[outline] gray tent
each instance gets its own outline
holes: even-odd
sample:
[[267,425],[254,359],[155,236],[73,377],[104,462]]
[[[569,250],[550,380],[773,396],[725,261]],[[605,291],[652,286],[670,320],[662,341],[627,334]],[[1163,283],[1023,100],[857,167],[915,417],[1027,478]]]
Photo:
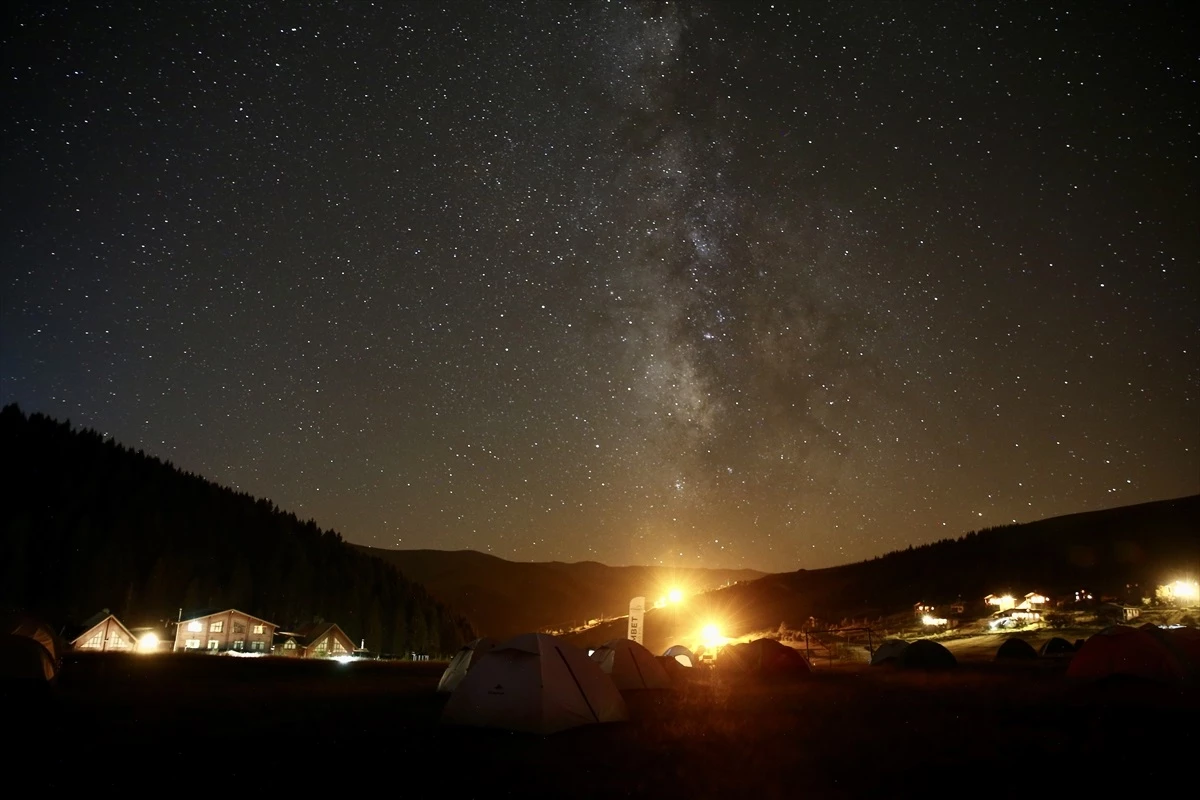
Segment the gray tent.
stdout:
[[1031,644],[1018,637],[1012,637],[1007,639],[1001,644],[996,653],[995,660],[1000,661],[1035,660],[1038,654]]
[[925,639],[921,639],[910,644],[904,650],[900,658],[900,667],[909,670],[933,670],[948,669],[956,667],[958,663],[956,657],[946,648],[937,642]]
[[437,692],[448,693],[453,692],[476,663],[496,646],[497,641],[489,637],[480,637],[465,645],[458,652],[444,671],[437,687]]
[[594,651],[590,657],[608,675],[619,690],[652,689],[667,689],[673,686],[666,672],[650,651],[640,644],[626,638],[618,638],[610,641],[600,648]]
[[33,638],[18,634],[0,634],[0,679],[6,686],[29,685],[45,685],[56,678],[57,667],[46,648]]
[[870,664],[874,666],[888,664],[886,665],[898,666],[902,655],[904,651],[909,645],[907,641],[896,639],[890,639],[883,642],[874,652],[871,659]]
[[61,661],[61,653],[62,649],[58,637],[48,625],[35,617],[21,612],[9,612],[0,625],[0,632],[24,636],[38,642],[47,652],[56,670]]

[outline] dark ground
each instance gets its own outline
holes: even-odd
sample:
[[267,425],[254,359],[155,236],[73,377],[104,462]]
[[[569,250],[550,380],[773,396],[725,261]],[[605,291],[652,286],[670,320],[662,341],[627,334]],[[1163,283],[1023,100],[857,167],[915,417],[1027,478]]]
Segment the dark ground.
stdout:
[[508,796],[605,797],[843,797],[908,796],[1027,797],[1065,790],[1100,789],[1107,798],[1129,784],[1143,797],[1192,774],[1200,721],[1200,696],[1196,689],[1131,683],[1100,684],[1071,682],[1053,664],[964,665],[948,673],[899,673],[870,668],[818,672],[799,682],[767,684],[698,670],[675,693],[627,693],[632,721],[578,729],[547,737],[438,726],[443,697],[433,691],[444,664],[383,662],[341,663],[169,655],[69,654],[50,697],[23,694],[4,698],[17,735],[13,764],[44,788],[133,789],[161,779],[164,789],[225,793],[288,785],[324,773],[341,788],[424,796],[450,792],[456,798]]

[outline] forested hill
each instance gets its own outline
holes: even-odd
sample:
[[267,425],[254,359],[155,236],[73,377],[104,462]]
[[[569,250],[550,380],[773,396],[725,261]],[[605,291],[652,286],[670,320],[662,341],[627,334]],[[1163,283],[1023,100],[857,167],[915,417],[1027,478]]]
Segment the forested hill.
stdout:
[[8,466],[0,517],[0,604],[36,613],[57,627],[76,625],[106,607],[132,626],[174,620],[180,610],[231,606],[289,628],[318,618],[337,623],[351,638],[375,652],[450,654],[475,635],[469,622],[434,599],[423,586],[405,579],[394,567],[343,542],[340,535],[278,509],[270,502],[225,488],[87,430],[78,430],[40,414],[25,415],[15,404],[0,410],[0,446]]

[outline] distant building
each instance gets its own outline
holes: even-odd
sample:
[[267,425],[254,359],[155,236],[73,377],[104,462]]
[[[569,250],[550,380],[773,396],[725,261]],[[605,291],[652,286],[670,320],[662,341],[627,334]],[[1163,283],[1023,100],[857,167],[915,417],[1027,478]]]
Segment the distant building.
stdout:
[[989,606],[994,607],[995,611],[1002,612],[1006,611],[1015,607],[1016,603],[1012,595],[1007,594],[1003,595],[988,594],[984,599],[985,604]]
[[122,652],[133,652],[137,650],[138,641],[134,634],[114,615],[106,610],[95,616],[84,623],[85,629],[71,641],[72,647],[77,650],[101,652],[113,651]]
[[1024,596],[1024,601],[1015,607],[1024,610],[1033,610],[1038,611],[1043,610],[1048,601],[1047,597],[1038,592],[1030,592]]
[[932,614],[936,608],[932,605],[923,602],[919,602],[914,605],[914,616],[919,619]]
[[226,610],[193,612],[181,620],[177,625],[173,650],[210,653],[237,652],[268,654],[278,625],[235,609]]
[[352,641],[339,626],[333,623],[312,623],[300,627],[295,631],[278,631],[274,637],[273,655],[308,659],[350,656],[355,652],[356,648]]

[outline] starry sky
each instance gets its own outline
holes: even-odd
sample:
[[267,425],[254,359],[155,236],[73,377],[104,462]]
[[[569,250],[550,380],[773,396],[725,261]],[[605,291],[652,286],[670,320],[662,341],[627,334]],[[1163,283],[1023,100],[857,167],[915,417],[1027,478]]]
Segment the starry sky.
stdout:
[[40,0],[5,4],[0,239],[0,400],[93,430],[376,547],[485,550],[502,558],[791,570],[843,563],[987,527],[1200,492],[1200,102],[1196,12],[1188,2],[463,2],[57,3]]

